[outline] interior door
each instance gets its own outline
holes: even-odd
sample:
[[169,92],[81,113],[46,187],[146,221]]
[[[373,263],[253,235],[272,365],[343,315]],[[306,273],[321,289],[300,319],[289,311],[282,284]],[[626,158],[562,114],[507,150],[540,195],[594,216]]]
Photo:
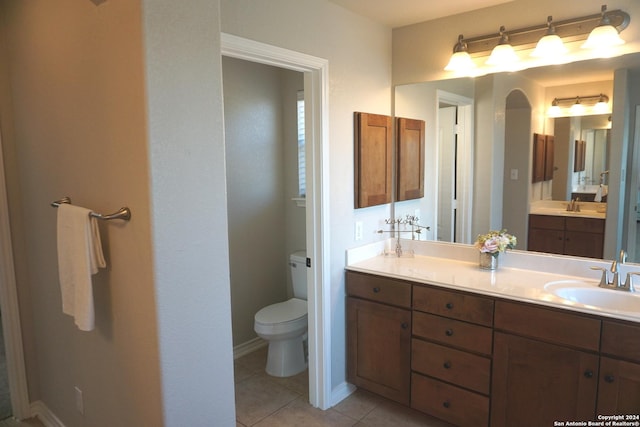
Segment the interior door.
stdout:
[[457,136],[456,132],[457,126],[457,106],[442,106],[439,108],[438,121],[439,126],[438,133],[438,198],[437,241],[456,242],[457,190]]

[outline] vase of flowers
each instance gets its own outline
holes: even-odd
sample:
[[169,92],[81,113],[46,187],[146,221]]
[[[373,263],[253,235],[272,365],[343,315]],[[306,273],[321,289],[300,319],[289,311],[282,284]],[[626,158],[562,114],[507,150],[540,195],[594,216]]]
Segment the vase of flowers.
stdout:
[[492,230],[487,233],[482,235],[479,235],[475,243],[480,252],[479,266],[483,269],[494,270],[498,268],[498,262],[500,253],[504,252],[508,249],[512,249],[517,245],[517,240],[515,236],[509,234],[504,230],[497,231]]

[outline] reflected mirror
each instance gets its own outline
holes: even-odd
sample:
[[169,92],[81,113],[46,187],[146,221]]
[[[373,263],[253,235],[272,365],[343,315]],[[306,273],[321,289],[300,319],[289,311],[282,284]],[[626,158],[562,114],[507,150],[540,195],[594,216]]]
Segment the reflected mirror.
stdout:
[[[564,203],[579,196],[582,201],[599,198],[602,203],[606,202],[605,258],[611,258],[622,248],[627,250],[631,261],[638,261],[635,248],[630,247],[631,236],[635,236],[635,209],[638,197],[637,172],[631,168],[634,150],[635,110],[624,105],[634,105],[640,102],[632,93],[640,90],[640,77],[633,73],[613,73],[617,69],[640,70],[640,53],[604,60],[594,60],[493,75],[400,85],[395,88],[395,115],[426,120],[425,195],[422,199],[395,203],[395,216],[417,215],[421,224],[432,228],[422,239],[472,243],[476,236],[490,229],[507,228],[519,238],[518,249],[527,249],[528,215],[533,202],[546,200]],[[549,118],[546,113],[554,97],[588,95],[607,91],[614,113],[596,116]],[[533,133],[555,135],[555,155],[553,179],[539,183],[532,183],[531,172]],[[584,141],[584,170],[573,172],[575,140]],[[558,136],[564,131],[568,142],[558,142]],[[508,107],[507,99],[510,95],[514,102]],[[513,91],[519,91],[523,96],[512,96]],[[514,126],[513,117],[520,121]],[[517,201],[512,195],[521,196]]]

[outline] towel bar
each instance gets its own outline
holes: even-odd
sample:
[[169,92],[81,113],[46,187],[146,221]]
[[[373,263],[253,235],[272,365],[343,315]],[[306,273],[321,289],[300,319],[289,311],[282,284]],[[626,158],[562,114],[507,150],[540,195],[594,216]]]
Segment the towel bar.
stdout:
[[[98,219],[105,220],[121,219],[126,221],[130,220],[131,216],[131,210],[127,207],[121,207],[117,212],[107,215],[105,215],[93,212],[90,212],[90,216]],[[71,199],[67,195],[61,199],[55,201],[51,203],[51,206],[57,207],[64,203],[71,204]]]

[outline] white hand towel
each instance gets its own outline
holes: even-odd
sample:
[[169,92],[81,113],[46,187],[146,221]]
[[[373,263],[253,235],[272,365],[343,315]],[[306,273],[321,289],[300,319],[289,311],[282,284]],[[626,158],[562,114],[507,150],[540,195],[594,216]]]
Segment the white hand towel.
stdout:
[[598,188],[594,197],[594,202],[601,202],[603,195],[603,189],[601,184]]
[[58,208],[57,225],[57,242],[59,275],[62,297],[62,307],[64,313],[72,316],[79,329],[85,331],[93,331],[95,318],[94,314],[93,293],[91,275],[96,274],[99,267],[106,268],[106,263],[103,255],[101,241],[96,219],[89,216],[91,210],[68,204],[61,204]]

